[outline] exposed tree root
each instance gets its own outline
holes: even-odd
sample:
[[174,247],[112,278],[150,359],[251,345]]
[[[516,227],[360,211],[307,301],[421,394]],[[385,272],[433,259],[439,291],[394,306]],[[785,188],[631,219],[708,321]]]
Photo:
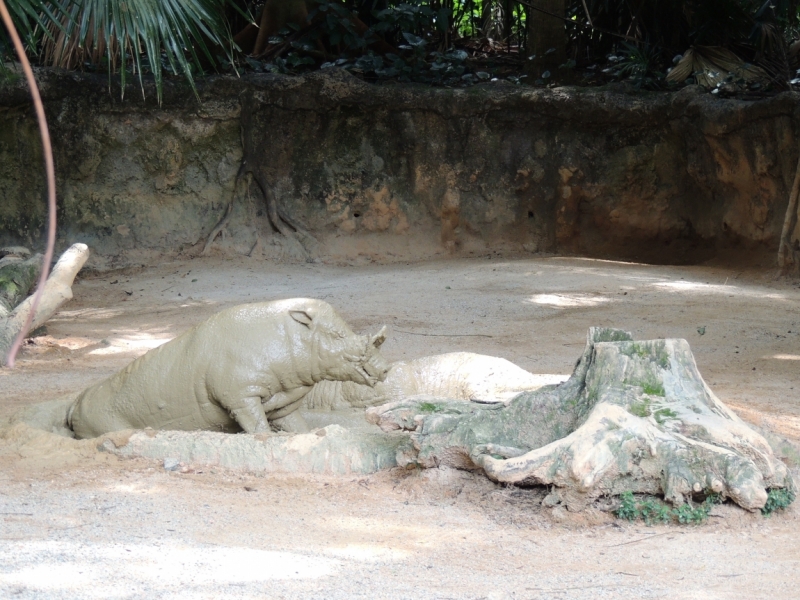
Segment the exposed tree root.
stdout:
[[686,340],[657,340],[634,342],[629,334],[617,330],[594,328],[589,333],[586,348],[571,378],[561,385],[521,394],[506,404],[490,406],[446,400],[406,400],[368,409],[367,419],[387,430],[411,430],[416,451],[401,461],[427,467],[442,465],[484,470],[490,478],[501,483],[557,485],[557,497],[571,509],[580,509],[600,495],[616,495],[626,491],[658,493],[677,505],[695,494],[719,493],[751,511],[765,506],[768,488],[794,487],[787,468],[774,454],[768,442],[717,399],[701,378]]
[[[248,158],[252,153],[248,151],[255,146],[249,142],[247,133],[243,132],[243,142],[244,156],[235,181],[233,195],[222,217],[207,238],[202,251],[204,255],[209,252],[217,236],[224,233],[231,216],[239,183],[241,179],[251,175],[263,195],[269,221],[272,226],[285,237],[298,242],[304,253],[306,259],[310,259],[314,251],[317,241],[299,222],[289,215],[277,201],[262,170],[257,167],[251,167]],[[251,255],[258,245],[258,240],[251,251]]]
[[[219,234],[224,234],[233,209],[234,200],[232,198],[227,206],[223,216],[211,232],[207,238],[201,254],[206,255],[209,251],[214,241]],[[235,195],[235,188],[234,190],[234,197]]]

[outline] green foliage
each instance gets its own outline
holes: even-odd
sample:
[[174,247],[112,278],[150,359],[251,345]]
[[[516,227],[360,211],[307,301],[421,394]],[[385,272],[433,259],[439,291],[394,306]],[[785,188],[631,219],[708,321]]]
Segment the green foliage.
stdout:
[[[37,26],[44,27],[50,22],[59,21],[64,14],[62,6],[58,3],[47,3],[40,0],[4,0],[23,43],[29,45],[35,42],[34,32]],[[6,51],[13,51],[4,28],[0,25],[0,52],[7,43]]]
[[641,513],[639,507],[631,491],[625,491],[620,496],[621,503],[619,508],[615,511],[615,515],[619,518],[630,521],[634,521],[641,517]]
[[[284,57],[276,57],[271,65],[263,65],[250,61],[255,69],[294,73],[316,68],[317,62],[313,57],[319,54],[318,48],[326,45],[339,56],[335,60],[323,61],[319,68],[339,67],[368,79],[379,80],[395,79],[402,82],[419,82],[435,85],[453,85],[474,83],[492,78],[488,72],[469,73],[466,64],[468,53],[457,48],[444,51],[437,49],[442,32],[450,27],[447,12],[442,9],[434,11],[426,0],[414,0],[390,6],[385,9],[372,11],[372,24],[366,32],[358,32],[345,5],[335,0],[319,0],[308,20],[319,24],[298,35],[288,29],[281,32],[270,41],[277,44],[287,43],[295,50]],[[368,47],[379,40],[389,40],[397,44],[398,53],[376,54]]]
[[710,508],[705,503],[695,507],[688,504],[684,504],[674,509],[674,514],[680,524],[699,524],[705,521],[708,516]]
[[[718,46],[732,50],[745,62],[757,64],[774,76],[789,76],[786,41],[792,39],[791,31],[796,27],[798,6],[796,0],[777,0],[771,3],[760,0],[644,0],[634,3],[623,0],[586,0],[592,23],[596,29],[591,33],[577,28],[572,32],[575,55],[612,56],[608,72],[628,78],[639,87],[661,86],[662,74],[671,65],[673,57],[683,54],[689,48],[701,46]],[[571,13],[582,23],[586,18],[582,1],[572,0],[569,4]],[[601,29],[617,35],[598,35]]]
[[391,5],[384,10],[374,11],[373,16],[375,21],[371,28],[374,33],[386,39],[398,40],[398,35],[406,32],[422,37],[429,33],[437,32],[444,32],[449,29],[451,16],[446,8],[435,10],[431,7],[429,2],[418,0]]
[[681,524],[699,524],[705,522],[713,506],[722,502],[722,496],[718,494],[708,493],[704,501],[699,506],[688,503],[672,508],[659,499],[649,497],[640,502],[634,496],[632,492],[628,491],[620,494],[620,505],[614,514],[619,518],[630,521],[643,520],[648,527],[657,524],[664,524],[676,521]]
[[[184,77],[193,87],[196,76],[212,69],[230,69],[238,59],[255,69],[294,73],[336,65],[372,80],[416,81],[436,85],[466,85],[501,76],[514,84],[523,84],[528,18],[545,23],[526,2],[499,0],[307,0],[313,26],[282,31],[274,39],[286,46],[272,55],[268,64],[246,57],[237,57],[231,36],[244,26],[240,16],[250,9],[257,11],[264,3],[236,0],[6,0],[31,57],[48,64],[70,68],[98,68],[119,73],[123,81],[133,73],[140,78],[152,73],[160,98],[164,72]],[[788,63],[787,41],[797,34],[797,0],[637,0],[566,0],[567,67],[536,81],[543,85],[554,77],[572,77],[575,70],[624,80],[640,88],[660,88],[673,59],[693,46],[721,46],[733,50],[740,59],[765,69],[774,85],[788,86],[793,72]],[[369,56],[370,46],[381,39],[400,51],[392,55]],[[13,56],[4,30],[0,27],[0,79],[3,75],[2,59]],[[238,12],[236,31],[230,31],[228,17]],[[497,67],[491,56],[502,54],[506,67]],[[354,13],[368,26],[366,31],[355,25]],[[468,63],[473,59],[490,63],[477,67]]]
[[26,38],[28,47],[37,50],[46,63],[66,67],[98,66],[120,74],[123,90],[130,70],[137,73],[143,90],[143,73],[152,72],[160,100],[165,72],[183,75],[194,89],[194,75],[204,72],[204,64],[213,65],[233,59],[233,47],[225,16],[225,7],[234,0],[115,0],[64,0],[60,3],[37,0],[7,0],[16,25]]
[[639,511],[644,522],[649,526],[656,524],[663,524],[671,522],[673,518],[673,512],[671,508],[662,502],[655,499],[648,499],[639,505]]
[[[6,0],[6,4],[17,31],[24,45],[32,45],[34,27],[41,22],[39,16],[35,9],[36,2],[29,0]],[[10,83],[20,79],[23,75],[7,67],[5,63],[8,60],[16,60],[17,56],[10,37],[1,22],[0,24],[0,84]]]
[[795,492],[788,488],[773,488],[768,491],[768,499],[761,511],[764,516],[768,516],[776,511],[785,509],[795,500],[796,496]]
[[318,0],[315,8],[309,13],[309,21],[313,22],[317,16],[322,17],[319,21],[319,27],[314,28],[303,40],[308,43],[324,37],[333,46],[342,46],[344,52],[351,51],[363,51],[367,46],[371,35],[363,36],[356,31],[350,12],[345,5],[340,2],[331,0]]
[[336,66],[366,77],[381,80],[395,79],[402,82],[419,82],[434,85],[455,85],[461,83],[473,83],[491,78],[486,72],[468,73],[465,63],[467,58],[466,52],[458,50],[445,53],[437,52],[426,52],[426,41],[406,33],[409,44],[400,45],[400,49],[406,51],[402,56],[390,53],[384,56],[371,53],[352,59],[341,59],[323,64],[321,68],[326,68]]
[[620,79],[625,79],[633,83],[636,88],[643,88],[652,89],[660,87],[660,83],[664,76],[663,72],[659,71],[659,53],[648,43],[636,45],[624,41],[621,45],[622,50],[618,56],[610,55],[609,60],[613,65],[604,71]]
[[[4,0],[15,26],[25,48],[35,48],[42,35],[49,35],[49,31],[46,27],[48,23],[60,23],[65,14],[59,4],[52,5],[38,0]],[[0,83],[11,82],[23,77],[5,66],[5,61],[18,59],[10,37],[4,26],[0,22]]]

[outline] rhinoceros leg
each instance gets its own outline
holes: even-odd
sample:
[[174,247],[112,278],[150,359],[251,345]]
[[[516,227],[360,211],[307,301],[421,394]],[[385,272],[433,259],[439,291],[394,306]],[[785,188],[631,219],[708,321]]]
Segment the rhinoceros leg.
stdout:
[[312,388],[311,386],[303,386],[289,390],[277,393],[267,400],[263,402],[262,410],[270,420],[283,417],[300,408],[302,399],[307,395]]
[[304,397],[311,391],[312,386],[303,386],[276,394],[264,403],[262,409],[271,423],[280,430],[295,433],[304,433],[309,431],[309,427],[303,418],[295,412],[298,409],[302,406]]
[[263,409],[261,397],[254,396],[242,398],[228,403],[221,403],[225,409],[229,411],[232,417],[246,433],[258,433],[271,431]]
[[257,396],[247,397],[224,406],[246,433],[256,433],[270,431],[269,421],[283,420],[275,425],[287,431],[298,432],[308,431],[308,427],[302,417],[284,420],[301,406],[303,397],[311,390],[311,386],[297,388],[276,394],[266,401]]
[[453,402],[417,400],[368,409],[368,419],[386,429],[412,429],[417,455],[406,459],[422,466],[447,465],[484,470],[490,478],[504,483],[556,485],[567,507],[578,509],[600,495],[613,495],[628,491],[664,494],[666,499],[678,504],[694,494],[719,493],[751,511],[765,506],[768,488],[794,487],[789,473],[762,436],[748,426],[714,396],[701,377],[685,340],[658,340],[635,342],[609,330],[591,330],[587,347],[570,380],[559,386],[519,395],[506,406],[491,407]]

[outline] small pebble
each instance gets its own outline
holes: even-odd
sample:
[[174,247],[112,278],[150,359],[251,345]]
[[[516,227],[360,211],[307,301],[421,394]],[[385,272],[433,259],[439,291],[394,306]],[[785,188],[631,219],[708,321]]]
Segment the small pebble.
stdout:
[[178,459],[172,458],[165,458],[163,464],[163,468],[167,471],[175,471],[179,469],[180,463]]

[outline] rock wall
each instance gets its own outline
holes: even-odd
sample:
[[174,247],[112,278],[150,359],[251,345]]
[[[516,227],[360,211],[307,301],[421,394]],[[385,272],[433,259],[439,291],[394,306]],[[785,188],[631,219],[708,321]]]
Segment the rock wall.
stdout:
[[[260,139],[258,156],[279,202],[321,242],[314,252],[327,259],[415,257],[496,250],[558,253],[670,263],[698,262],[737,248],[774,254],[796,165],[800,96],[791,92],[755,102],[719,99],[689,87],[673,94],[578,88],[535,89],[494,83],[463,89],[434,89],[409,85],[370,86],[338,70],[297,77],[273,75],[210,78],[201,83],[198,98],[180,83],[168,83],[160,107],[151,88],[144,101],[140,90],[131,86],[124,95],[106,77],[42,71],[39,75],[55,147],[61,243],[87,242],[98,256],[122,264],[160,253],[198,252],[236,193],[231,220],[215,247],[272,256],[300,256],[300,251],[270,228],[258,187],[245,181],[233,190],[242,157],[242,127]],[[0,243],[41,244],[44,183],[37,128],[23,84],[0,86]]]

